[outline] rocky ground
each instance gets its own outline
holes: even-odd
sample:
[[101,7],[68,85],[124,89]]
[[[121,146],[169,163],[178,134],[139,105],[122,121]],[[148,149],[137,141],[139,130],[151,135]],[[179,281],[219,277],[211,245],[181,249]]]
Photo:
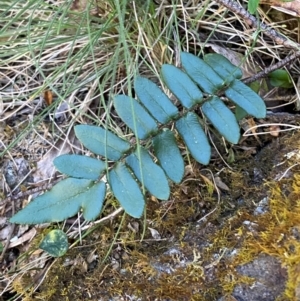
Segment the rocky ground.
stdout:
[[[43,257],[43,253],[36,247],[45,230],[35,227],[28,228],[19,235],[19,239],[34,230],[32,239],[21,244],[9,246],[5,254],[2,269],[4,273],[3,287],[12,279],[9,273],[19,260],[18,255],[25,251],[32,252],[23,265],[33,261],[39,261],[38,271],[25,271],[14,278],[11,284],[13,291],[4,293],[3,298],[7,300],[17,292],[23,294],[22,300],[190,300],[247,301],[300,300],[299,280],[300,236],[299,220],[300,214],[299,197],[300,191],[299,162],[299,133],[295,131],[287,133],[280,133],[277,138],[269,134],[245,139],[239,146],[232,149],[234,160],[227,166],[215,157],[208,169],[195,164],[189,165],[186,171],[185,179],[181,185],[174,185],[172,195],[168,202],[161,203],[154,199],[148,200],[146,221],[133,219],[126,217],[122,224],[120,216],[99,227],[82,239],[82,243],[70,249],[64,257],[55,260]],[[20,159],[19,171],[25,174],[19,175],[7,160],[5,171],[7,180],[13,184],[27,174],[26,161]],[[275,118],[291,118],[289,122],[297,124],[298,115],[277,114]],[[11,229],[7,221],[1,229],[2,236],[8,235]],[[27,289],[32,285],[39,286],[35,293]],[[141,239],[145,223],[145,237]],[[4,206],[9,214],[9,204]]]

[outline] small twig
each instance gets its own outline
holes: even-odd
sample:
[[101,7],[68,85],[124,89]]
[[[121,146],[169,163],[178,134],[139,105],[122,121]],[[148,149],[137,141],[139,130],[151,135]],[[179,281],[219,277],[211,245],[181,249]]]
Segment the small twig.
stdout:
[[273,65],[270,66],[266,68],[260,72],[250,77],[243,80],[244,83],[247,84],[251,83],[257,80],[265,77],[271,72],[281,68],[291,63],[296,59],[300,57],[300,52],[296,52],[298,53],[293,53],[292,55],[288,56],[282,60]]
[[252,27],[255,28],[263,30],[263,33],[268,36],[273,40],[279,45],[282,45],[288,48],[292,48],[298,52],[300,49],[300,44],[297,43],[290,40],[281,34],[271,27],[262,22],[259,21],[245,9],[235,1],[229,0],[216,0],[214,1],[228,8],[231,11],[242,17],[245,22]]
[[[81,228],[81,231],[84,231],[94,226],[95,225],[106,222],[113,219],[116,216],[124,210],[122,207],[120,207],[110,214],[106,216],[101,219],[94,222],[92,222],[88,225],[85,226]],[[75,237],[73,236],[78,234],[78,232],[77,231],[73,231],[73,232],[68,233],[69,237]]]
[[285,46],[285,47],[294,49],[296,52],[277,63],[271,66],[266,68],[257,74],[251,77],[242,81],[246,84],[253,82],[261,78],[266,77],[269,73],[273,71],[281,68],[291,63],[296,59],[300,57],[300,44],[297,43],[290,40],[281,34],[271,27],[262,22],[259,21],[245,9],[235,1],[229,0],[216,0],[214,1],[228,8],[231,11],[242,17],[245,22],[253,28],[262,29],[264,34],[268,36],[277,43],[276,44]]
[[[257,133],[256,130],[256,129],[264,127],[278,126],[281,127],[288,127],[285,129],[283,129],[277,132],[284,132],[294,130],[299,130],[300,128],[300,126],[292,125],[293,124],[277,123],[266,123],[264,124],[256,125],[246,130],[244,134],[242,135],[245,137],[254,135],[253,132],[255,132],[255,135],[264,135],[272,133],[272,131],[261,132]],[[251,132],[250,134],[248,133]]]

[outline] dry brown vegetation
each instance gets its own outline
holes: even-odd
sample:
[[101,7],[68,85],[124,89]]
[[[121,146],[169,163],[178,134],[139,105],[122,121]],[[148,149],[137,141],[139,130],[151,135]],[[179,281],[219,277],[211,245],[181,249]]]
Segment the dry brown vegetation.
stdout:
[[[52,165],[53,158],[62,153],[88,153],[74,138],[73,125],[82,123],[105,125],[113,132],[130,138],[130,134],[116,115],[111,102],[113,94],[131,92],[134,75],[141,74],[161,84],[159,73],[161,63],[179,64],[179,51],[187,51],[199,55],[209,52],[221,53],[242,68],[245,79],[295,53],[293,49],[278,44],[259,30],[248,25],[243,18],[213,1],[79,1],[4,1],[0,8],[0,152],[1,182],[0,195],[0,238],[3,245],[8,247],[1,257],[2,265],[1,289],[4,300],[79,300],[213,300],[230,295],[237,283],[252,283],[253,278],[237,276],[236,266],[252,260],[260,253],[271,255],[280,260],[287,273],[286,285],[278,300],[295,300],[299,297],[298,260],[300,252],[298,240],[295,233],[300,212],[298,203],[299,181],[297,176],[264,186],[264,180],[273,181],[298,162],[288,160],[283,156],[299,147],[297,135],[282,136],[279,131],[288,128],[279,125],[274,128],[267,125],[251,131],[253,137],[243,137],[238,146],[227,145],[221,140],[211,137],[216,148],[211,165],[206,169],[192,161],[188,162],[185,179],[181,185],[173,186],[172,196],[168,202],[161,203],[154,199],[148,199],[146,217],[141,221],[122,215],[116,200],[108,195],[104,209],[97,223],[86,223],[78,216],[61,224],[30,227],[10,224],[7,219],[34,197],[36,187],[41,192],[54,183],[58,176]],[[271,115],[265,120],[246,119],[242,126],[244,130],[268,123],[283,123],[298,126],[300,119],[289,110],[299,110],[298,76],[300,72],[299,63],[296,59],[287,69],[291,76],[294,89],[272,88],[267,80],[260,79],[254,86],[265,100],[268,108],[280,113]],[[292,16],[263,4],[258,11],[259,18],[292,41],[299,43],[299,22],[297,16]],[[53,260],[38,248],[41,239],[52,228],[63,228],[69,235],[71,248],[65,257]],[[259,218],[253,215],[254,205],[269,194],[271,201],[269,213]],[[257,160],[255,155],[275,139],[278,133],[281,138]],[[240,247],[240,255],[233,262],[223,254]],[[256,224],[258,228],[253,232],[243,224],[246,220]],[[271,131],[271,135],[257,136],[256,132]],[[167,253],[172,247],[176,249],[175,255]],[[253,169],[254,164],[260,172],[258,176]],[[273,167],[284,161],[280,169]]]

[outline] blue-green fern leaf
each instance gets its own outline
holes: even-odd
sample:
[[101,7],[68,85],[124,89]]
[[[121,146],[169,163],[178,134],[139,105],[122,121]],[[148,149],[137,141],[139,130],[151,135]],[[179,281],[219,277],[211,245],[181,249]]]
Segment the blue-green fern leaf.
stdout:
[[170,90],[182,104],[184,106],[189,109],[193,107],[196,104],[200,104],[203,100],[203,94],[197,86],[191,79],[188,75],[179,69],[172,65],[164,64],[161,70],[162,76],[167,86]]
[[212,54],[207,54],[204,56],[204,60],[208,65],[212,67],[215,72],[224,80],[229,84],[230,83],[234,80],[237,79],[241,79],[243,75],[241,69],[231,63],[228,59],[221,55],[216,53],[210,53]]
[[55,166],[60,172],[65,174],[71,177],[77,178],[81,178],[93,180],[97,180],[106,168],[105,162],[87,156],[72,154],[65,154],[55,158],[53,162]]
[[153,144],[155,156],[157,157],[161,166],[167,175],[172,181],[176,183],[180,183],[183,177],[184,173],[184,161],[182,157],[175,138],[173,132],[168,129],[164,129],[160,134],[156,135],[153,139]]
[[85,147],[94,153],[102,156],[110,160],[117,160],[121,158],[130,148],[130,143],[127,141],[122,139],[109,131],[104,129],[100,127],[88,125],[79,125],[75,126],[75,135]]
[[254,92],[254,91],[239,80],[234,80],[230,85],[225,91],[225,95],[233,102],[243,109],[249,114],[257,118],[264,118],[266,115],[266,106],[264,102],[259,95]]
[[[131,130],[135,133],[135,128],[137,132],[137,137],[140,139],[145,139],[156,132],[157,132],[157,125],[155,121],[143,107],[133,98],[129,97],[125,95],[118,95],[114,97],[114,105],[118,114],[121,118]],[[135,127],[136,124],[136,129]]]
[[[162,76],[167,86],[185,108],[180,115],[177,108],[156,84],[145,78],[137,77],[134,85],[138,100],[125,95],[118,95],[114,97],[114,105],[117,112],[120,117],[139,139],[146,139],[152,136],[152,143],[155,155],[158,160],[157,164],[153,161],[149,151],[145,147],[150,145],[149,141],[142,142],[143,146],[137,147],[133,153],[131,144],[113,133],[101,127],[86,125],[75,125],[75,135],[84,146],[95,154],[103,156],[105,160],[117,161],[111,170],[107,172],[108,183],[112,192],[116,197],[127,214],[138,219],[144,213],[145,201],[141,188],[141,184],[153,195],[160,199],[165,200],[169,198],[170,190],[168,179],[180,184],[184,174],[184,163],[173,132],[168,129],[162,129],[170,120],[175,120],[175,127],[185,143],[191,155],[201,164],[208,164],[211,156],[211,148],[206,135],[200,123],[199,116],[190,111],[195,106],[200,109],[218,131],[231,143],[237,143],[241,134],[235,116],[216,95],[224,91],[225,95],[237,105],[239,111],[243,110],[259,119],[266,116],[266,107],[262,99],[253,91],[239,80],[242,74],[240,69],[232,64],[225,58],[216,54],[205,55],[203,60],[189,53],[182,52],[181,57],[182,66],[185,72],[174,66],[166,64],[162,66]],[[79,155],[64,155],[57,158],[54,162],[58,170],[72,177],[63,180],[57,184],[50,190],[35,199],[10,219],[12,223],[27,224],[34,224],[63,221],[81,211],[86,220],[94,220],[101,212],[106,192],[106,183],[99,180],[109,163]],[[157,121],[162,124],[158,127]]]
[[83,216],[86,220],[91,221],[96,219],[100,213],[102,209],[106,194],[106,185],[103,181],[99,181],[101,182],[96,183],[86,192],[84,196],[84,200],[82,201],[81,205],[83,212]]
[[126,162],[132,170],[139,181],[144,184],[145,187],[152,195],[161,200],[166,200],[169,198],[170,192],[168,181],[163,170],[158,165],[154,163],[150,155],[145,149],[141,147],[140,152],[136,151],[126,158]]
[[235,116],[225,105],[218,97],[214,96],[211,100],[209,100],[203,104],[202,109],[204,114],[210,121],[219,132],[226,140],[232,143],[238,143],[240,136],[240,128],[238,124]]
[[186,72],[192,79],[195,82],[200,86],[203,92],[210,94],[215,94],[224,84],[224,80],[206,63],[202,60],[196,56],[182,51],[181,56],[182,65]]
[[206,165],[209,163],[211,154],[211,148],[206,135],[203,130],[199,122],[198,116],[194,113],[190,112],[187,115],[179,119],[176,123],[176,128],[186,144],[189,151],[196,161],[202,164]]
[[144,197],[139,186],[136,181],[132,176],[128,169],[126,167],[124,163],[120,162],[109,172],[108,180],[113,193],[122,206],[126,213],[133,217],[137,218],[141,217],[144,210],[145,202]]
[[85,179],[67,178],[56,184],[51,190],[46,192],[42,195],[37,197],[24,208],[11,218],[10,221],[14,223],[25,224],[39,224],[49,222],[59,222],[73,216],[82,208],[84,218],[88,220],[94,220],[100,213],[105,195],[105,184],[102,182],[96,183],[90,180]]
[[178,110],[176,106],[174,106],[170,100],[164,92],[154,83],[148,79],[140,76],[136,78],[134,85],[135,91],[138,97],[138,98],[145,107],[156,120],[163,124],[178,116]]

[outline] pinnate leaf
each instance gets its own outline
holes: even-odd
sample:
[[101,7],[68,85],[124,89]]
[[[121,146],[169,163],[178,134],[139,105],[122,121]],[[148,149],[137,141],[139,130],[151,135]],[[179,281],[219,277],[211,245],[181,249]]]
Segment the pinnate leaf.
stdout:
[[144,184],[146,188],[152,195],[161,200],[166,200],[169,198],[170,192],[168,181],[163,170],[158,165],[154,163],[151,157],[145,149],[141,147],[140,152],[136,151],[126,158],[126,162],[132,170],[139,181]]
[[191,79],[188,75],[179,69],[172,65],[164,64],[161,71],[164,81],[170,90],[182,104],[184,106],[189,109],[196,104],[203,102],[203,94],[197,86]]
[[126,213],[133,217],[137,218],[141,217],[144,209],[145,203],[144,197],[139,186],[136,181],[132,176],[128,169],[126,167],[124,163],[120,162],[109,172],[109,183],[112,191],[122,206]]
[[[140,139],[147,139],[151,135],[155,154],[159,161],[160,166],[154,163],[148,151],[141,146],[133,153],[128,155],[131,148],[130,143],[107,130],[103,128],[89,125],[79,125],[75,127],[75,134],[82,144],[95,154],[103,156],[106,160],[119,161],[107,174],[111,190],[119,201],[125,212],[133,217],[139,218],[144,211],[145,201],[140,185],[141,182],[149,192],[160,199],[168,199],[170,192],[167,177],[178,184],[182,180],[184,172],[184,162],[179,150],[173,133],[169,130],[165,129],[158,133],[159,129],[156,120],[163,124],[179,117],[179,111],[157,85],[145,78],[137,77],[134,85],[139,101],[125,95],[118,95],[114,97],[114,105],[118,114],[125,123],[136,135]],[[191,54],[183,52],[181,56],[182,65],[185,72],[172,65],[162,65],[162,75],[167,86],[183,105],[190,110],[194,105],[203,103],[203,92],[206,98],[202,106],[202,111],[219,132],[230,142],[237,143],[239,139],[239,129],[235,116],[217,96],[209,94],[221,93],[225,89],[225,95],[237,105],[239,109],[258,118],[263,118],[266,114],[266,107],[263,101],[255,92],[238,80],[241,76],[241,70],[232,64],[225,58],[216,54],[207,54],[203,60]],[[14,223],[25,224],[36,224],[48,222],[59,222],[74,215],[81,210],[85,219],[92,220],[98,216],[102,208],[106,192],[106,184],[98,180],[106,168],[106,164],[99,160],[79,155],[64,155],[56,158],[54,162],[58,170],[72,177],[63,180],[57,184],[49,191],[38,197],[9,220]],[[211,156],[211,148],[206,135],[201,126],[198,116],[194,113],[184,111],[181,118],[176,121],[175,126],[195,160],[203,164],[208,164]],[[281,72],[274,75],[280,81],[280,85],[286,84],[287,76]],[[56,251],[51,251],[54,257],[62,254],[58,247]],[[51,239],[55,242],[60,242],[53,234]],[[46,246],[40,244],[45,250],[50,241],[45,240]],[[120,160],[128,154],[125,163]]]
[[114,97],[114,105],[118,114],[121,118],[131,130],[135,133],[135,128],[138,139],[146,139],[150,135],[157,131],[157,125],[155,121],[149,114],[135,99],[125,95],[118,95]]
[[99,181],[101,182],[96,183],[84,194],[84,198],[82,203],[81,206],[83,210],[83,215],[86,220],[91,221],[96,219],[100,213],[102,209],[106,194],[106,185],[103,181]]
[[72,177],[77,178],[81,178],[93,180],[97,180],[106,167],[105,163],[99,160],[85,156],[81,155],[71,154],[65,154],[67,155],[62,155],[56,158],[55,158],[53,162],[55,166],[60,172]]
[[88,125],[79,125],[75,126],[75,135],[85,147],[94,153],[105,157],[110,160],[117,160],[121,158],[123,154],[130,149],[130,143],[107,130],[101,127],[94,126]]
[[213,94],[217,92],[224,84],[224,80],[206,63],[202,60],[196,56],[182,51],[181,56],[182,65],[186,72],[192,79],[195,82],[201,87],[202,91],[209,94]]
[[166,123],[170,120],[178,115],[178,110],[176,106],[174,106],[170,100],[164,92],[154,83],[148,79],[143,77],[137,77],[134,84],[135,91],[138,97],[141,102],[154,118],[161,123]]
[[212,54],[207,54],[204,56],[204,60],[208,65],[212,67],[215,72],[224,80],[227,82],[225,83],[231,83],[234,79],[238,79],[242,78],[243,74],[240,68],[239,68],[231,63],[228,59],[221,55],[216,53],[210,53]]
[[183,177],[184,173],[184,161],[182,157],[175,138],[173,132],[168,129],[164,129],[162,132],[153,138],[153,143],[155,156],[157,157],[161,166],[164,170],[166,174],[172,181],[176,183],[180,183]]
[[185,142],[191,154],[197,162],[206,165],[209,163],[211,152],[211,148],[206,136],[199,122],[198,117],[195,113],[189,112],[187,115],[179,119],[176,123],[176,128],[181,136]]
[[240,136],[240,129],[235,116],[225,105],[218,97],[214,96],[211,100],[209,100],[203,104],[202,109],[204,114],[210,121],[219,132],[226,140],[232,143],[238,143]]
[[254,91],[239,80],[234,80],[230,85],[225,91],[225,95],[233,102],[243,109],[249,114],[257,118],[264,118],[266,115],[266,106],[264,102],[259,95],[254,92]]
[[[59,222],[73,216],[82,208],[83,210],[83,216],[88,220],[93,220],[99,215],[105,195],[105,185],[103,182],[95,183],[91,180],[85,179],[67,178],[56,184],[51,190],[36,198],[9,220],[13,223],[26,224],[39,224],[49,222]],[[92,208],[89,206],[92,200]]]

